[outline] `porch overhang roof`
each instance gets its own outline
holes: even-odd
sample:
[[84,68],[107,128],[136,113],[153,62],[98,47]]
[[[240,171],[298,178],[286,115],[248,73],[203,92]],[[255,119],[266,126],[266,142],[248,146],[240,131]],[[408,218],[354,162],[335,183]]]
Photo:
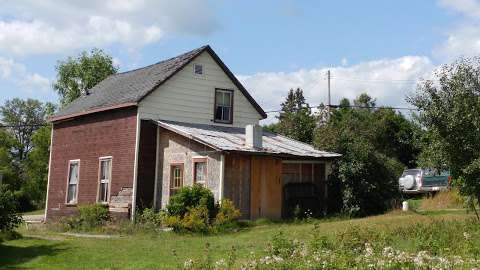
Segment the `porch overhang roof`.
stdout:
[[164,120],[153,120],[159,126],[200,143],[218,151],[248,153],[258,155],[268,155],[283,156],[295,158],[336,158],[342,156],[339,154],[315,149],[313,146],[294,140],[272,132],[263,131],[262,142],[262,148],[252,148],[245,146],[245,128],[200,124],[188,123]]

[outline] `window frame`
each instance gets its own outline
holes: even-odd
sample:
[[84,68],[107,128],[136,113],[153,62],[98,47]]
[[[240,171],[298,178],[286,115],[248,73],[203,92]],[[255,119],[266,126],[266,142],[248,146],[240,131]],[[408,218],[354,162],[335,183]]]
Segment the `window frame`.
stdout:
[[[232,89],[215,88],[214,97],[213,119],[214,123],[233,124],[233,119],[234,113],[233,115],[234,105],[234,90]],[[230,117],[229,121],[227,121],[219,119],[216,118],[217,104],[217,92],[226,92],[230,93]]]
[[[73,160],[69,160],[68,163],[67,178],[66,185],[65,200],[65,204],[71,206],[77,205],[78,201],[79,187],[80,178],[81,160],[79,159],[75,159]],[[74,163],[76,163],[78,168],[78,174],[75,192],[75,198],[73,202],[68,202],[69,192],[70,181],[71,165]]]
[[[99,165],[98,173],[98,177],[97,196],[97,202],[103,204],[108,204],[110,201],[111,189],[112,175],[113,161],[113,157],[111,156],[104,156],[106,157],[101,157],[99,158],[98,167]],[[109,175],[107,189],[107,200],[105,201],[101,201],[100,198],[101,183],[102,179],[101,180],[102,166],[102,162],[107,160],[110,161],[110,166],[108,174]]]
[[[185,175],[184,164],[182,163],[171,163],[170,166],[169,186],[169,195],[172,196],[180,189],[184,186]],[[179,187],[172,188],[174,181],[174,171],[175,167],[179,167],[181,171],[181,182]],[[173,194],[172,191],[175,191]]]
[[[204,65],[199,63],[194,63],[193,66],[193,74],[196,76],[200,77],[204,77],[205,75],[204,69]],[[202,67],[201,68],[202,73],[200,74],[196,73],[196,67],[198,66]]]
[[[204,186],[205,187],[207,186],[208,170],[208,158],[206,157],[195,157],[193,158],[192,159],[192,174],[193,178],[192,181],[193,184],[199,184]],[[205,169],[204,178],[205,178],[203,182],[197,182],[196,178],[197,178],[196,164],[198,163],[205,163]]]

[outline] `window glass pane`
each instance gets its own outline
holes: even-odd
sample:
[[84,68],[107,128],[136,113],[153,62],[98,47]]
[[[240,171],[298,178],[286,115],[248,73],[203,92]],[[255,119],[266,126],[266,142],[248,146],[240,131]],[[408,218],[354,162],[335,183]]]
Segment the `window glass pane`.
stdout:
[[100,174],[101,180],[106,180],[108,181],[110,177],[110,168],[111,160],[102,160],[101,163],[101,167],[100,165],[101,170]]
[[217,106],[215,114],[215,119],[220,120],[222,120],[222,117],[223,107],[219,106]]
[[205,182],[206,174],[206,163],[204,162],[196,162],[195,165],[195,182],[197,183],[201,183]]
[[67,203],[74,203],[76,199],[76,191],[77,185],[75,184],[69,184],[68,186],[68,190]]
[[223,105],[226,106],[230,107],[231,105],[231,92],[224,92],[224,98]]
[[223,95],[221,91],[217,91],[216,94],[216,98],[215,96],[216,101],[215,101],[217,106],[222,105],[223,105]]
[[203,66],[198,64],[195,64],[194,66],[194,70],[195,74],[200,75],[204,74],[203,73]]
[[100,186],[100,201],[105,202],[109,201],[108,200],[108,183],[101,183]]
[[230,107],[223,107],[223,115],[222,120],[226,121],[230,121]]
[[78,163],[72,163],[71,162],[70,167],[69,184],[76,184],[78,181]]

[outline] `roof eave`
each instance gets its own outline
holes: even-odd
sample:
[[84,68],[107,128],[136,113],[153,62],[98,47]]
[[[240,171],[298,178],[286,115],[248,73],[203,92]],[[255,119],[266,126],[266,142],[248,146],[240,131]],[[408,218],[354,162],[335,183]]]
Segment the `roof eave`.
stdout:
[[51,117],[47,120],[48,122],[52,123],[65,120],[70,120],[74,118],[90,114],[107,111],[111,110],[124,108],[129,107],[137,106],[139,104],[136,102],[130,102],[128,103],[119,104],[115,105],[106,107],[102,107],[93,109],[86,111],[71,114]]

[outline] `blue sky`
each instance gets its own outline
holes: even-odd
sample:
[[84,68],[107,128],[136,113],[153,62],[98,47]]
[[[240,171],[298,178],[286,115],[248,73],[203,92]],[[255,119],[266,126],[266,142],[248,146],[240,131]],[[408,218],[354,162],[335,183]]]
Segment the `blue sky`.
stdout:
[[362,92],[367,92],[377,98],[379,104],[403,106],[407,95],[415,88],[415,82],[420,78],[429,78],[436,67],[461,55],[471,56],[480,54],[480,3],[474,0],[370,1],[198,1],[194,0],[162,1],[137,0],[128,2],[116,0],[100,1],[0,1],[0,102],[16,97],[30,97],[46,101],[57,101],[57,96],[50,87],[55,78],[55,65],[57,61],[94,47],[102,48],[113,57],[122,71],[144,66],[209,43],[266,110],[277,108],[290,87],[302,87],[309,102],[315,105],[326,100],[326,70],[332,70],[332,93],[334,102],[343,97],[353,98]]

